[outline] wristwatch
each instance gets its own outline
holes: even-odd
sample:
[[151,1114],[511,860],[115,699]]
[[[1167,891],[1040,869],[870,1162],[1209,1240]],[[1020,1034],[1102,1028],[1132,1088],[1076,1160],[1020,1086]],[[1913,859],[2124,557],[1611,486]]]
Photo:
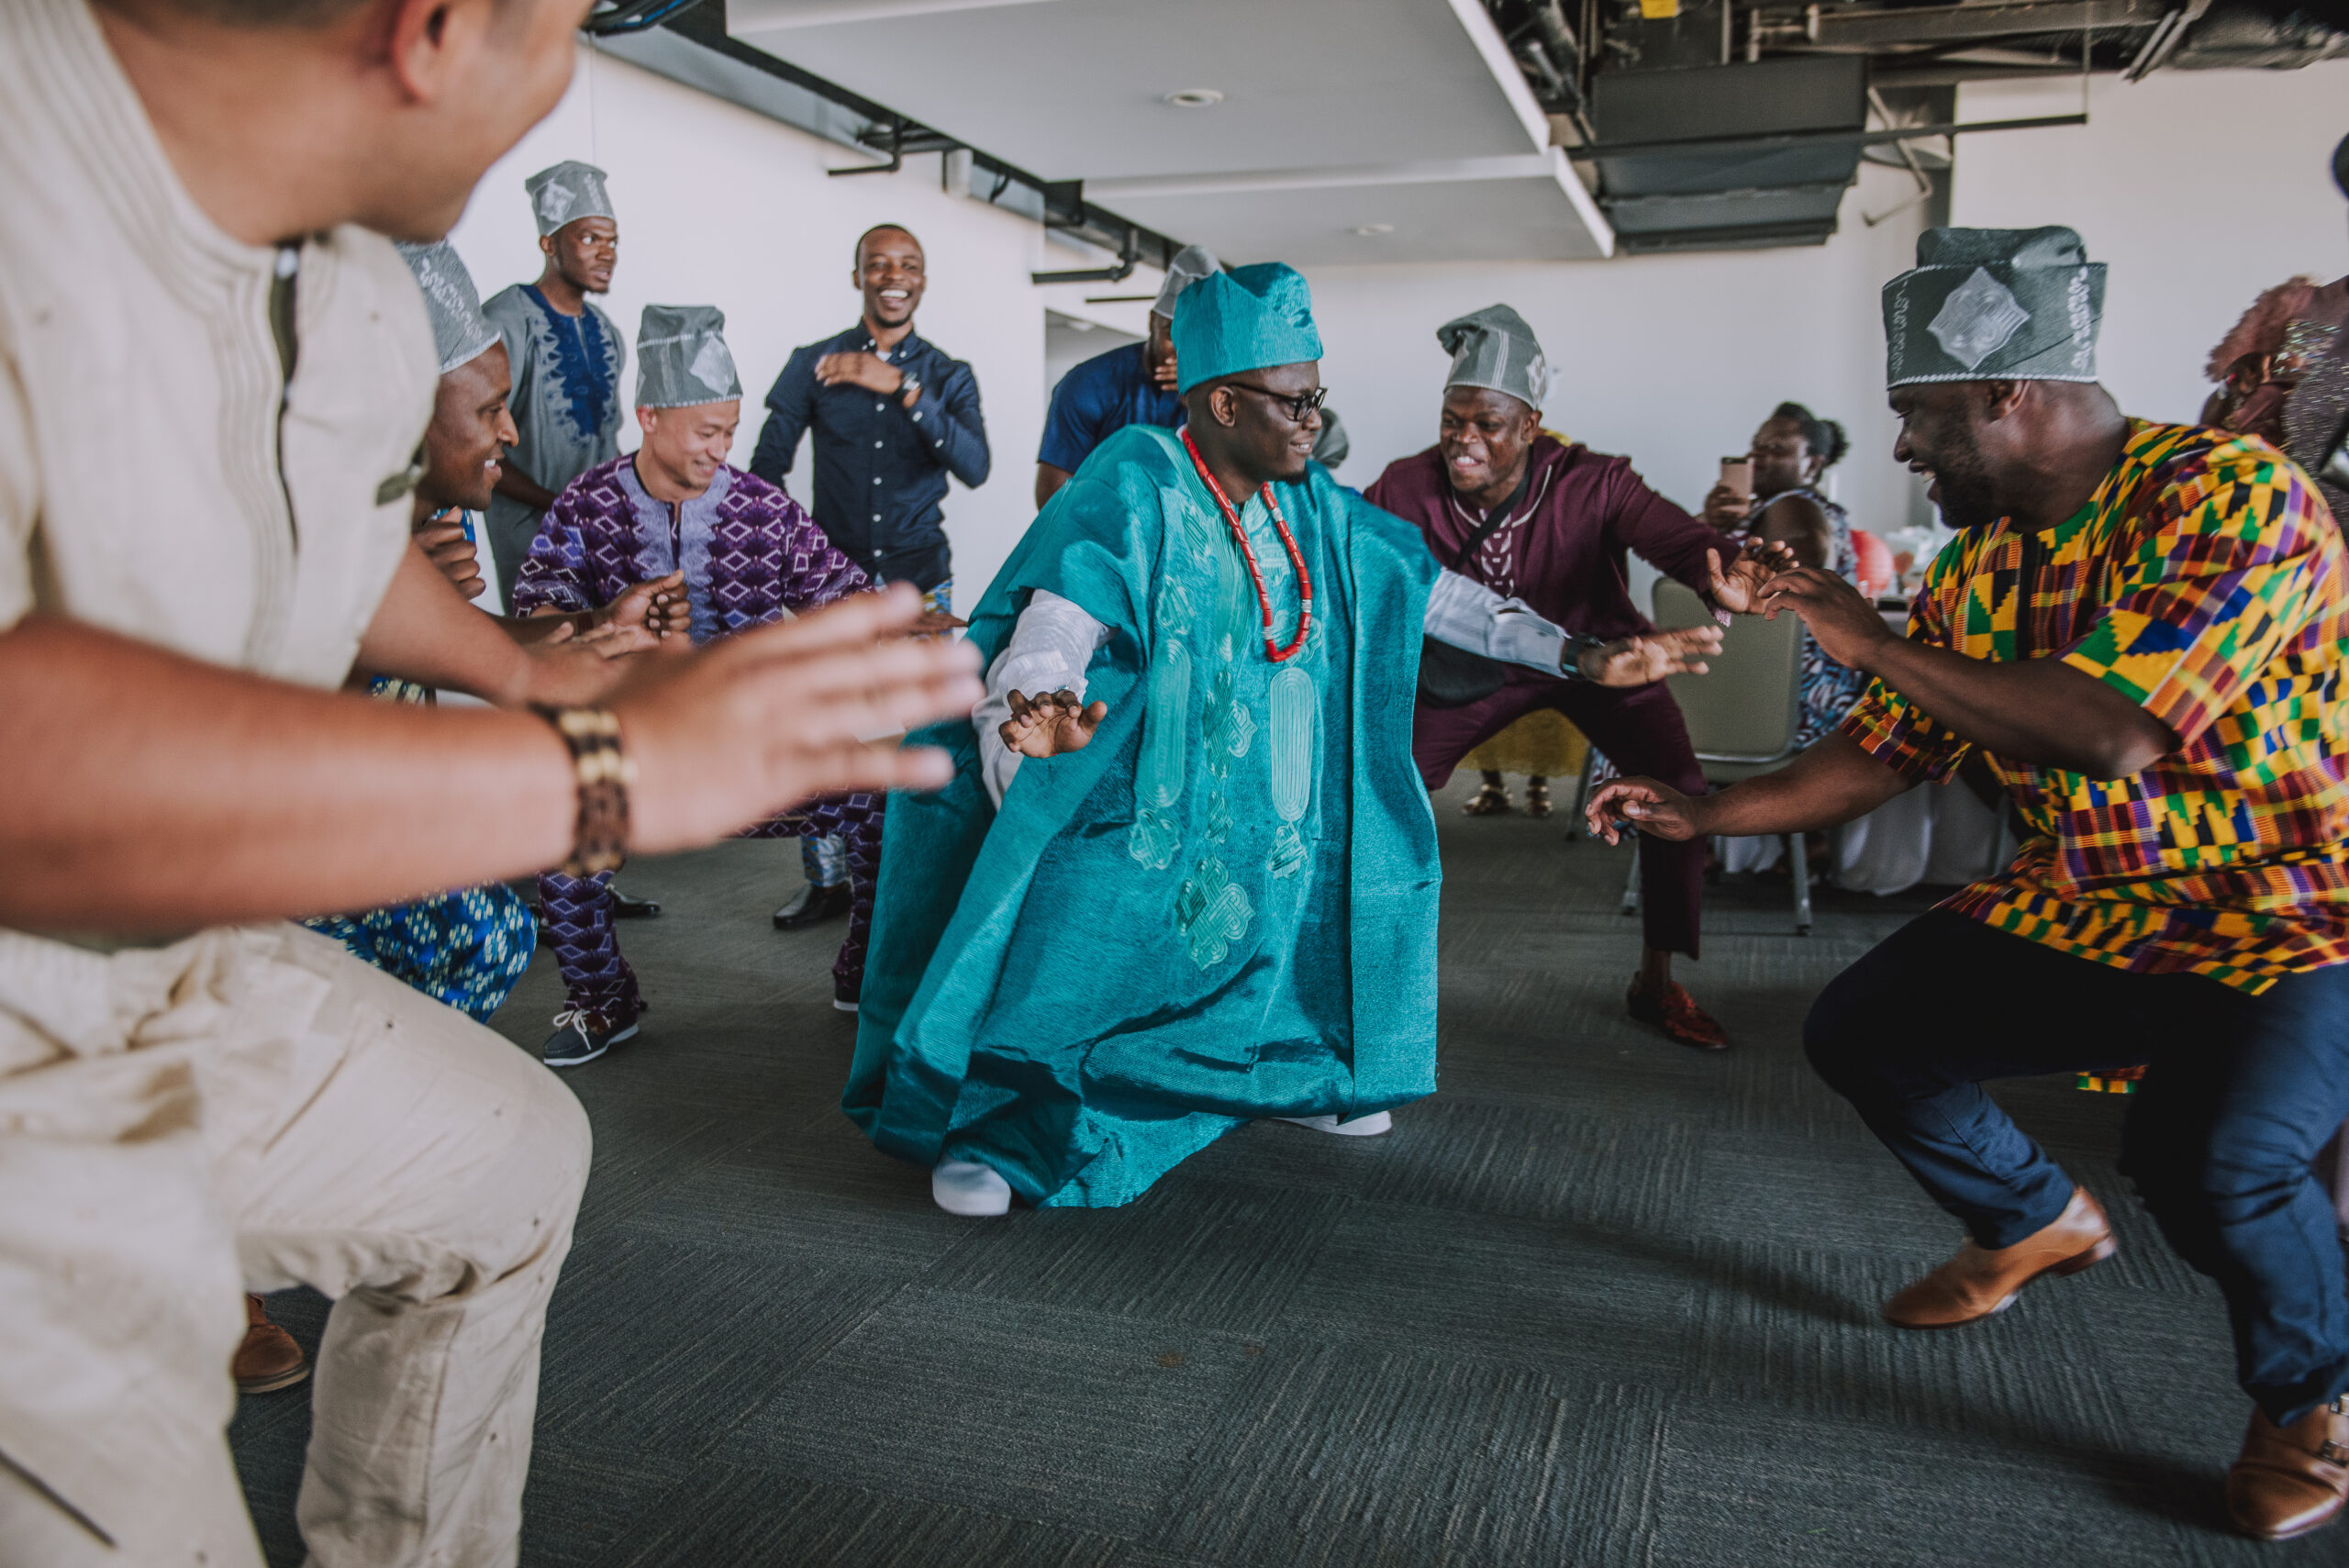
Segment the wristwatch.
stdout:
[[1580,670],[1580,659],[1586,651],[1605,647],[1609,639],[1593,636],[1568,633],[1564,636],[1560,662],[1560,675],[1566,680],[1586,680],[1589,678]]
[[901,385],[897,393],[901,399],[907,399],[910,394],[910,401],[918,401],[922,392],[923,384],[918,378],[910,374],[901,373]]

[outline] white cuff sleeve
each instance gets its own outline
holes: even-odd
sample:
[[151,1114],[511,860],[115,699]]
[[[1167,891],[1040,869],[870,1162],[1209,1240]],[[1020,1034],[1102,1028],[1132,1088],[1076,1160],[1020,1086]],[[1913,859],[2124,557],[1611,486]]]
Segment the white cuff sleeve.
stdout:
[[1039,588],[1020,615],[1010,640],[987,671],[985,695],[973,714],[984,782],[998,809],[1022,759],[1001,740],[998,728],[1011,717],[1008,694],[1016,689],[1030,695],[1068,690],[1081,699],[1086,691],[1086,670],[1093,656],[1108,641],[1108,628],[1069,600]]
[[1569,673],[1561,668],[1567,635],[1517,598],[1504,598],[1486,586],[1446,569],[1441,573],[1429,598],[1423,627],[1425,634],[1445,643],[1499,661],[1524,665],[1554,676]]

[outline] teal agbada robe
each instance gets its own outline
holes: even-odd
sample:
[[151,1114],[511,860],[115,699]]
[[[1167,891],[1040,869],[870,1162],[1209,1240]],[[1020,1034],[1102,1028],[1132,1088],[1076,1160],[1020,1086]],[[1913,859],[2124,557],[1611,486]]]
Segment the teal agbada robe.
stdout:
[[[1439,869],[1432,812],[1408,751],[1423,611],[1438,569],[1414,528],[1337,485],[1319,465],[1275,494],[1313,580],[1313,629],[1302,652],[1279,665],[1267,659],[1258,600],[1229,528],[1174,432],[1131,426],[1105,442],[1051,501],[973,613],[969,637],[991,664],[1035,589],[1068,598],[1110,629],[1087,678],[1108,714],[1085,751],[1021,763],[998,813],[983,785],[972,723],[951,720],[912,737],[952,753],[957,775],[942,792],[891,799],[855,1057],[842,1107],[880,1148],[928,1168],[946,1157],[985,1162],[1039,1206],[1111,1207],[1133,1201],[1168,1170],[1244,1119],[1284,1115],[1364,1116],[1434,1091]],[[1298,583],[1260,497],[1242,515],[1284,645],[1297,626]]]

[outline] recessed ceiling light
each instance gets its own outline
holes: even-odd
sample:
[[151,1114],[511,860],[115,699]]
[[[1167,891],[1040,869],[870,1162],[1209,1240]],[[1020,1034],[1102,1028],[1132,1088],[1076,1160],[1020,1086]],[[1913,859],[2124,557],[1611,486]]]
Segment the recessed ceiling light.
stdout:
[[1182,108],[1198,108],[1215,106],[1223,100],[1224,95],[1221,91],[1210,88],[1193,88],[1175,91],[1165,95],[1163,102],[1171,106]]
[[1375,237],[1393,233],[1395,227],[1392,223],[1371,223],[1356,226],[1350,231],[1359,237]]

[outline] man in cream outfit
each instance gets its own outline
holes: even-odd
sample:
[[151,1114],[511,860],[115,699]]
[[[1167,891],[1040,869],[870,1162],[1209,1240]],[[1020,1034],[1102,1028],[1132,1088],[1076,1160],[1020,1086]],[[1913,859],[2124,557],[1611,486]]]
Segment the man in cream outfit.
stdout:
[[[868,598],[707,655],[664,660],[623,691],[593,649],[527,652],[460,599],[407,539],[414,455],[433,396],[432,340],[413,280],[380,229],[419,240],[446,229],[478,174],[562,95],[584,0],[7,0],[0,18],[0,1564],[260,1562],[225,1441],[242,1290],[310,1284],[338,1299],[320,1352],[300,1522],[316,1564],[515,1562],[543,1322],[588,1166],[588,1128],[571,1095],[522,1051],[282,918],[540,869],[586,840],[580,770],[555,728],[526,711],[406,711],[332,692],[352,663],[515,704],[605,707],[632,765],[633,844],[646,850],[705,841],[815,791],[937,783],[934,759],[891,760],[852,736],[974,701],[966,655],[876,638],[912,620],[911,603]],[[452,822],[439,801],[489,803]]]

